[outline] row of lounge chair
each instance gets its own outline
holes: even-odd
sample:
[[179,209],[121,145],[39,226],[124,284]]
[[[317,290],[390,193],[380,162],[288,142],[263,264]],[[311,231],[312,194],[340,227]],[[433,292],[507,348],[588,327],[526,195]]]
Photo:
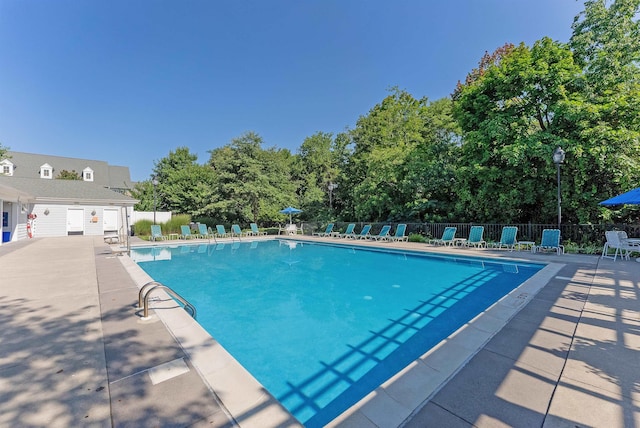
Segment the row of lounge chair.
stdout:
[[313,236],[326,237],[334,237],[348,239],[361,239],[381,241],[408,241],[408,236],[406,236],[406,224],[398,224],[395,234],[391,235],[391,225],[384,225],[378,235],[373,235],[370,233],[372,225],[365,225],[357,235],[355,232],[355,223],[349,223],[344,233],[336,232],[333,231],[334,223],[329,223],[324,232],[319,232],[313,233]]
[[[232,225],[231,232],[227,232],[223,225],[217,225],[215,232],[204,224],[198,224],[198,231],[194,233],[188,225],[181,226],[181,234],[163,235],[160,225],[151,225],[151,240],[166,240],[173,236],[182,239],[199,238],[203,239],[214,238],[229,238],[247,236],[259,236],[266,235],[266,232],[260,231],[256,223],[250,223],[251,230],[243,232],[237,224]],[[384,225],[377,235],[370,234],[372,225],[364,225],[359,234],[355,233],[355,223],[349,223],[344,233],[334,232],[334,223],[329,223],[324,231],[313,233],[313,236],[324,237],[333,237],[347,239],[362,239],[380,241],[408,241],[406,234],[406,224],[398,224],[394,235],[390,235],[391,225]],[[484,226],[472,226],[468,238],[456,238],[457,227],[445,227],[441,238],[431,239],[429,243],[435,245],[451,246],[455,245],[480,248],[487,248],[487,243],[483,238]],[[560,229],[543,229],[540,246],[527,241],[527,244],[532,244],[532,251],[556,251],[558,255],[564,253],[564,248],[560,243]],[[512,226],[505,226],[502,230],[500,241],[490,244],[492,248],[499,249],[504,248],[512,250],[521,244],[517,240],[518,227]]]
[[[317,232],[312,235],[322,237],[330,237],[395,241],[407,241],[406,230],[406,224],[399,224],[394,235],[390,235],[391,226],[385,224],[378,235],[370,235],[371,225],[365,225],[359,235],[354,233],[355,223],[349,223],[344,233],[333,232],[334,224],[329,222],[324,232]],[[451,246],[455,245],[480,248],[487,248],[487,243],[483,238],[484,226],[471,226],[468,238],[456,238],[457,227],[446,227],[441,238],[431,239],[429,243],[435,245]],[[560,229],[544,229],[540,245],[527,241],[526,245],[531,245],[532,252],[555,251],[559,254],[564,253],[564,248],[560,243]],[[491,244],[491,248],[498,249],[504,248],[512,250],[526,242],[518,242],[517,237],[518,228],[514,226],[505,226],[502,230],[500,241]]]
[[181,234],[173,234],[167,235],[163,234],[162,230],[160,225],[151,225],[151,235],[150,239],[153,241],[163,240],[167,240],[173,237],[181,239],[198,239],[221,238],[227,238],[247,236],[259,236],[266,235],[266,232],[260,231],[256,223],[250,223],[251,230],[243,232],[237,224],[232,224],[230,232],[227,232],[224,225],[216,225],[216,230],[214,231],[205,224],[199,223],[197,232],[193,232],[190,226],[186,225],[181,225]]
[[[484,226],[472,226],[469,234],[469,238],[465,239],[455,237],[457,227],[446,227],[441,238],[429,240],[430,243],[436,245],[447,245],[451,246],[455,245],[479,247],[487,248],[487,243],[483,238]],[[527,245],[531,245],[532,252],[554,251],[558,254],[564,253],[564,248],[560,243],[561,234],[559,229],[543,229],[540,246],[532,242],[526,241]],[[517,236],[518,228],[514,226],[506,226],[502,229],[500,241],[491,244],[491,248],[498,249],[505,248],[513,251],[518,245],[526,243],[517,241]]]

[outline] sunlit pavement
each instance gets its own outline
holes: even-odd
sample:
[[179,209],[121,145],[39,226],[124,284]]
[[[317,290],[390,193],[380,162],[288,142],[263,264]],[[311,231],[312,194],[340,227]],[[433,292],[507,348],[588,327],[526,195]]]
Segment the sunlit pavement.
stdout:
[[[158,318],[144,322],[135,308],[138,285],[121,261],[99,237],[34,238],[0,246],[0,387],[0,426],[231,426],[235,423],[211,381],[203,378],[186,350]],[[445,383],[429,393],[427,400],[394,415],[394,396],[414,393],[395,389],[392,381],[371,395],[388,395],[389,408],[375,407],[371,396],[333,422],[333,426],[403,426],[413,427],[436,426],[640,426],[640,357],[640,262],[603,260],[596,256],[563,255],[436,247],[412,243],[378,243],[389,247],[549,262],[562,265],[555,275],[522,309]],[[295,420],[273,422],[256,418],[269,400],[254,404],[255,408],[240,426],[296,426]],[[414,381],[410,388],[434,388],[427,378],[424,385]],[[336,238],[301,238],[335,243]]]

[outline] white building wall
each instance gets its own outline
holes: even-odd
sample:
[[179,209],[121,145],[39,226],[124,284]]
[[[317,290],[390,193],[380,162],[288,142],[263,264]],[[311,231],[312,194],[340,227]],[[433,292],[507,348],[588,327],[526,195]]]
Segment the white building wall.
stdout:
[[[71,204],[67,205],[47,204],[35,204],[32,212],[37,215],[35,222],[34,233],[34,237],[44,237],[67,236],[67,213],[68,209],[83,209],[83,234],[89,236],[100,236],[104,235],[103,224],[104,209],[117,209],[119,214],[118,217],[118,231],[123,234],[127,234],[126,220],[126,215],[132,216],[132,208],[127,208],[125,213],[125,209],[118,207],[110,206],[88,205],[79,205]],[[25,237],[26,235],[26,224],[25,226]]]
[[11,240],[14,241],[24,239],[28,237],[27,232],[27,216],[28,214],[27,207],[20,204],[14,204],[15,208],[15,212],[17,221],[14,228],[13,235]]
[[68,205],[36,204],[32,210],[37,216],[34,223],[34,237],[42,237],[67,236],[67,211]]
[[[153,221],[154,217],[154,211],[147,212],[133,211],[132,219],[131,220],[131,224],[133,224],[140,220],[148,220]],[[172,212],[166,212],[156,211],[156,223],[165,223],[172,219]]]
[[92,236],[99,235],[103,235],[103,224],[102,219],[103,207],[90,206],[84,208],[84,235],[88,235]]

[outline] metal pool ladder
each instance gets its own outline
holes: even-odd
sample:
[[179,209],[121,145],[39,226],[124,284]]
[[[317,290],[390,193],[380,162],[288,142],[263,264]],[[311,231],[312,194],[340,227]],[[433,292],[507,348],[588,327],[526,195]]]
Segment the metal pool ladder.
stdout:
[[195,320],[196,316],[196,307],[190,303],[176,292],[169,287],[157,281],[151,281],[142,286],[139,291],[138,300],[138,307],[135,309],[144,309],[143,319],[149,318],[148,314],[149,306],[149,299],[150,295],[153,291],[162,289],[163,290],[172,297],[182,303],[185,311],[190,312],[190,314]]

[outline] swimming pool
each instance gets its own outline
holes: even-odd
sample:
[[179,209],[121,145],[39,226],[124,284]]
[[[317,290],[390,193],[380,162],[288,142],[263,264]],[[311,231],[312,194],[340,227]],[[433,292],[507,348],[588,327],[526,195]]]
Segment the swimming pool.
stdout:
[[221,245],[200,245],[138,249],[132,252],[132,258],[152,277],[176,290],[198,307],[198,322],[244,366],[304,424],[311,427],[324,425],[379,385],[542,268],[542,265],[492,261],[483,259],[428,256],[419,253],[385,251],[284,241],[264,241]]

